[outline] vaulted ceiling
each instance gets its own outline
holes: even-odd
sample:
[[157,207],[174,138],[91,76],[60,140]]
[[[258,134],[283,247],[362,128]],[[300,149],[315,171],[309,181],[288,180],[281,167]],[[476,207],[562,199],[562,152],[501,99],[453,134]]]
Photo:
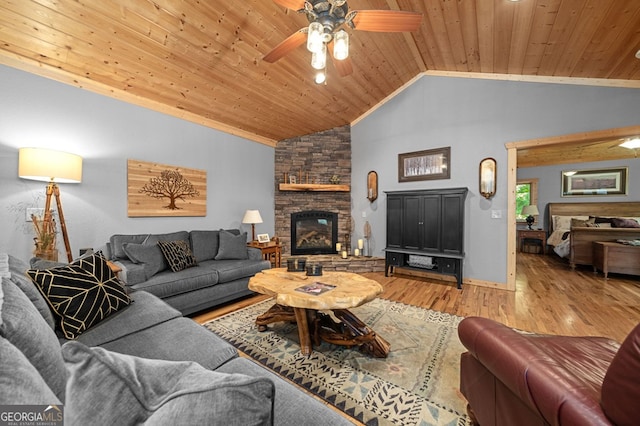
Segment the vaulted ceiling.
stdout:
[[0,4],[0,63],[142,105],[269,145],[286,138],[308,134],[354,122],[422,74],[457,75],[496,78],[533,79],[640,88],[640,60],[634,56],[640,48],[640,1],[636,0],[378,0],[348,0],[350,10],[373,9],[415,11],[424,14],[419,30],[412,33],[379,33],[346,29],[351,36],[350,53],[354,73],[341,78],[330,64],[326,85],[314,84],[309,52],[302,45],[275,63],[262,61],[263,56],[294,32],[308,25],[305,15],[266,0],[3,0]]

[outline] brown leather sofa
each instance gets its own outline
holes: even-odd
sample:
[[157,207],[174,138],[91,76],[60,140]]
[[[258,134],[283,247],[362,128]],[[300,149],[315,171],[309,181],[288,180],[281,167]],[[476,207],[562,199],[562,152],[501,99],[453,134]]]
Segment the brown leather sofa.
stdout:
[[629,335],[621,345],[613,340],[601,337],[575,337],[519,333],[504,325],[486,318],[468,317],[459,324],[458,331],[461,342],[469,350],[461,355],[460,389],[468,402],[468,412],[474,422],[482,426],[570,425],[582,426],[593,425],[640,425],[640,323]]

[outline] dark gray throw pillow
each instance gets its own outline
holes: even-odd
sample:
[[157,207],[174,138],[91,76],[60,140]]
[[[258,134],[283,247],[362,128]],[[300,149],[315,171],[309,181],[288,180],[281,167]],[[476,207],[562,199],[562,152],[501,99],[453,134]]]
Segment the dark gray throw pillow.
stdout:
[[220,230],[219,235],[219,246],[218,253],[215,258],[215,260],[221,260],[248,259],[247,238],[247,232],[239,234],[241,235],[236,235],[228,231]]
[[143,265],[146,279],[150,278],[156,274],[167,269],[169,267],[160,248],[157,244],[148,244],[124,243],[122,249],[129,259],[134,263]]

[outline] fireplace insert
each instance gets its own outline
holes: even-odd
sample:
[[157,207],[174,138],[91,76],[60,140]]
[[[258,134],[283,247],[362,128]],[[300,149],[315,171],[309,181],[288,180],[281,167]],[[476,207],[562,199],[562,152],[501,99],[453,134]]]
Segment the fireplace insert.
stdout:
[[335,246],[337,242],[338,224],[338,214],[326,211],[305,211],[291,214],[291,255],[298,255],[325,254],[335,254]]

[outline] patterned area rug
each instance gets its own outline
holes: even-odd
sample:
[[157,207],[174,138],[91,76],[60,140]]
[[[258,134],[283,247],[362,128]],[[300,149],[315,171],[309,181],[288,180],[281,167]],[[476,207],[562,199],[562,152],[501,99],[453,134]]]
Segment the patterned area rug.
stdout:
[[209,322],[204,325],[248,355],[280,375],[294,382],[367,425],[470,426],[466,411],[466,402],[459,392],[459,366],[460,354],[465,351],[457,336],[457,326],[462,317],[380,299],[350,310],[391,344],[391,351],[387,359],[376,359],[362,354],[357,350],[323,343],[315,348],[309,358],[300,353],[296,324],[282,323],[269,324],[269,331],[259,332],[254,323],[256,317],[264,312],[273,304],[272,300],[261,302]]

